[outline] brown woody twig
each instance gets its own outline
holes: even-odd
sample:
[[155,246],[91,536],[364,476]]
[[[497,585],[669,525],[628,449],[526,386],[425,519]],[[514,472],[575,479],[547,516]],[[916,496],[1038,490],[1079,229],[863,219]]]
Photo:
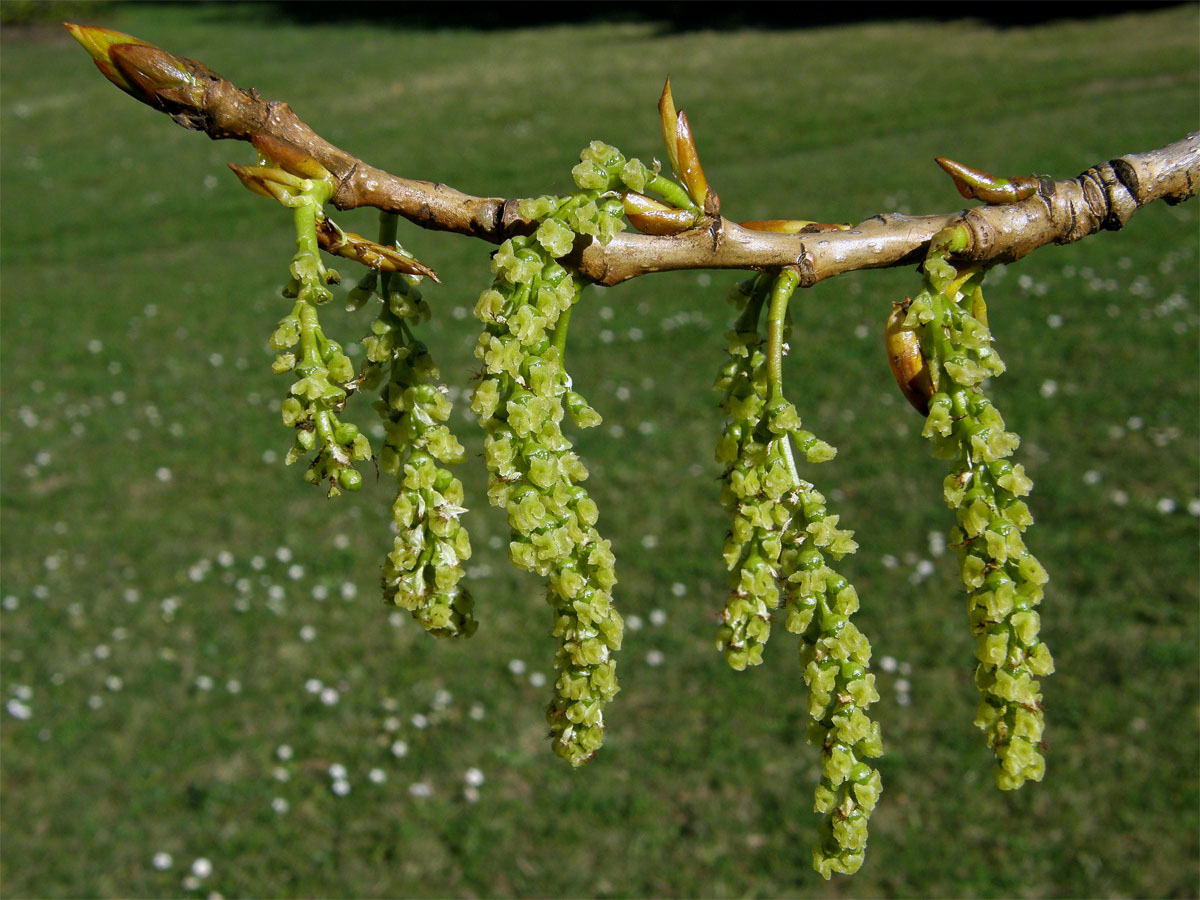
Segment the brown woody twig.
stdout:
[[[848,229],[815,233],[779,233],[747,229],[719,216],[708,216],[700,226],[671,235],[621,233],[605,246],[593,240],[573,261],[582,275],[600,285],[613,285],[647,273],[684,269],[797,267],[803,287],[845,272],[913,264],[923,258],[929,242],[937,232],[956,221],[966,225],[970,239],[960,256],[980,261],[1011,262],[1044,245],[1070,243],[1101,230],[1120,230],[1140,207],[1160,199],[1172,205],[1194,196],[1200,184],[1200,132],[1195,132],[1158,150],[1123,156],[1095,166],[1075,178],[1058,181],[1042,178],[1035,193],[1024,200],[932,216],[876,215]],[[318,136],[285,102],[264,100],[254,90],[243,90],[201,64],[116,32],[68,25],[108,78],[132,96],[170,115],[179,124],[218,139],[252,140],[263,136],[287,144],[316,160],[337,179],[331,202],[339,209],[370,207],[400,215],[422,228],[458,233],[496,243],[532,228],[517,212],[519,200],[471,196],[444,184],[400,177],[372,166]]]

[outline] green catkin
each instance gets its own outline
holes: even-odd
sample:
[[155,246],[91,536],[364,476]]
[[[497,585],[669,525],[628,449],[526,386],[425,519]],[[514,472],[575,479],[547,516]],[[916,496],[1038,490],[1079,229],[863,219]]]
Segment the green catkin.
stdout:
[[[766,272],[739,285],[731,299],[744,311],[728,336],[730,359],[716,380],[727,422],[716,455],[724,467],[722,499],[732,523],[723,553],[732,575],[717,644],[735,670],[761,663],[773,611],[783,600],[787,609],[786,629],[799,635],[809,694],[809,740],[821,748],[822,776],[816,791],[815,810],[824,815],[818,843],[813,847],[813,867],[824,877],[857,871],[864,859],[868,820],[881,792],[880,775],[864,760],[882,755],[880,728],[864,711],[878,699],[873,676],[867,672],[871,649],[867,639],[848,619],[859,607],[855,589],[826,563],[856,551],[851,532],[838,528],[838,516],[828,514],[824,496],[796,474],[793,447],[813,463],[831,459],[836,450],[803,429],[795,407],[783,399],[780,371],[787,296],[795,285],[788,272],[777,276]],[[768,324],[776,336],[763,340],[757,322],[768,299],[772,300]]]
[[[452,410],[447,388],[438,382],[439,373],[425,344],[413,336],[413,326],[429,317],[429,309],[416,287],[417,277],[384,273],[378,276],[378,292],[384,302],[364,342],[368,362],[364,369],[364,387],[384,381],[375,407],[387,429],[379,460],[380,470],[397,478],[398,490],[391,509],[397,533],[382,568],[383,599],[407,610],[432,634],[440,637],[469,636],[477,629],[471,594],[461,581],[465,572],[461,563],[472,555],[468,532],[458,519],[464,513],[462,484],[444,465],[458,464],[464,457],[464,449],[446,425]],[[376,281],[369,275],[350,296],[351,305],[361,304],[375,289]],[[393,223],[384,222],[385,237],[393,235]]]
[[818,843],[813,847],[813,866],[825,879],[835,872],[851,875],[861,867],[866,850],[868,821],[882,790],[880,773],[865,760],[883,755],[879,724],[871,720],[865,710],[879,699],[873,674],[867,671],[871,655],[870,642],[849,619],[859,606],[857,593],[847,580],[827,564],[828,556],[836,560],[855,549],[848,533],[837,528],[838,516],[828,514],[824,496],[804,481],[799,484],[792,502],[796,512],[784,536],[781,568],[787,579],[787,629],[802,638],[801,659],[809,692],[809,741],[821,747],[822,775],[815,793],[815,810],[824,815]]
[[295,430],[294,442],[285,459],[289,465],[316,449],[316,457],[305,472],[305,479],[314,484],[328,483],[330,496],[337,496],[342,490],[359,490],[362,478],[353,463],[371,457],[369,441],[351,423],[343,423],[338,416],[350,393],[355,379],[354,367],[338,343],[327,338],[320,326],[318,308],[333,297],[326,285],[338,282],[337,272],[325,268],[320,259],[316,231],[317,222],[322,218],[321,206],[330,187],[323,181],[307,181],[291,201],[297,233],[297,251],[290,264],[291,278],[283,294],[296,300],[293,309],[278,324],[268,343],[277,352],[272,368],[276,374],[292,374],[295,379],[281,408],[283,423]]
[[593,141],[573,171],[580,192],[563,198],[541,197],[522,201],[519,214],[538,225],[532,234],[507,239],[492,257],[494,283],[479,296],[474,312],[484,327],[475,352],[485,369],[472,397],[472,407],[484,428],[490,502],[506,510],[511,531],[509,555],[514,565],[547,578],[547,601],[553,610],[555,635],[561,642],[554,661],[558,674],[547,713],[553,750],[575,767],[590,759],[603,742],[604,710],[618,690],[613,654],[621,647],[623,623],[613,604],[614,561],[609,542],[596,531],[597,509],[581,483],[589,474],[560,428],[565,412],[580,428],[598,424],[601,418],[572,387],[562,361],[567,319],[584,286],[583,279],[560,263],[582,234],[606,243],[623,227],[621,201],[615,192],[625,175],[635,179],[643,172],[612,147]]
[[[369,441],[354,424],[341,421],[339,414],[352,393],[388,378],[375,405],[386,426],[386,436],[378,465],[401,482],[392,510],[398,534],[382,568],[384,598],[408,610],[435,636],[470,635],[475,629],[471,595],[459,583],[464,573],[460,562],[471,555],[469,536],[458,520],[464,510],[462,484],[439,464],[461,461],[464,450],[445,425],[451,411],[445,386],[433,384],[439,376],[425,345],[413,337],[411,327],[430,314],[414,285],[420,279],[370,270],[348,297],[348,308],[357,309],[377,292],[384,304],[364,344],[367,360],[359,377],[340,345],[325,336],[318,319],[318,307],[333,298],[327,286],[338,281],[337,273],[322,266],[316,229],[323,216],[321,208],[333,188],[326,180],[302,180],[284,202],[293,209],[298,249],[291,262],[291,279],[283,294],[296,300],[293,310],[280,321],[269,342],[276,353],[273,371],[297,377],[281,407],[284,423],[295,429],[295,441],[286,458],[288,465],[315,449],[318,454],[304,475],[312,483],[328,482],[330,495],[361,488],[362,477],[353,462],[372,458]],[[381,242],[394,243],[396,217],[381,214]]]
[[995,780],[1001,789],[1017,789],[1027,780],[1041,781],[1045,767],[1040,743],[1044,726],[1042,697],[1037,677],[1052,674],[1055,665],[1046,645],[1039,639],[1040,619],[1037,611],[1048,576],[1021,537],[1033,520],[1023,499],[1033,487],[1022,466],[1008,460],[1020,442],[982,391],[984,380],[1005,371],[986,324],[981,288],[984,272],[974,268],[957,269],[948,259],[947,248],[955,237],[952,229],[935,237],[924,265],[924,289],[909,307],[904,327],[916,332],[932,373],[934,390],[922,435],[933,442],[935,457],[952,460],[952,471],[943,484],[946,502],[955,512],[957,524],[950,536],[958,551],[962,578],[969,595],[968,611],[979,661],[974,679],[982,697],[975,723],[984,732],[996,755]]

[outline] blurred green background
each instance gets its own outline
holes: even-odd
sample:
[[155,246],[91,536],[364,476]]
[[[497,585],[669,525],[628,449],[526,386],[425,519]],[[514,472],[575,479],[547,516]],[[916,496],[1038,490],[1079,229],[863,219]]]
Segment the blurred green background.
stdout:
[[[825,884],[810,868],[816,750],[803,742],[806,702],[794,638],[779,628],[761,668],[734,674],[715,650],[716,613],[724,597],[713,378],[721,361],[733,272],[662,274],[586,295],[573,323],[569,363],[606,423],[578,439],[618,562],[617,599],[629,623],[606,746],[588,768],[571,772],[550,753],[543,734],[554,641],[539,583],[507,566],[504,516],[485,504],[479,434],[461,401],[454,420],[464,442],[480,632],[466,643],[437,642],[377,598],[378,563],[390,545],[386,482],[330,502],[281,462],[290,440],[276,413],[287,383],[271,373],[266,338],[289,305],[279,297],[292,242],[287,212],[245,191],[224,165],[253,160],[251,148],[187,132],[114,90],[61,28],[5,26],[0,64],[3,209],[2,401],[2,892],[7,896],[830,896],[1005,897],[1196,896],[1198,880],[1197,202],[1144,209],[1124,231],[1041,252],[992,276],[990,318],[1010,373],[993,384],[996,401],[1024,442],[1017,456],[1036,480],[1029,544],[1052,573],[1042,620],[1059,672],[1046,680],[1048,777],[1012,795],[996,791],[975,714],[972,643],[939,488],[943,472],[890,378],[880,341],[889,303],[919,288],[913,269],[838,277],[798,297],[787,384],[807,426],[841,449],[837,461],[809,472],[862,545],[842,566],[864,599],[857,623],[873,640],[885,740],[884,789],[863,871]],[[473,30],[468,7],[427,8],[424,24],[387,22],[385,12],[306,22],[289,6],[99,5],[86,21],[130,32],[284,100],[329,140],[388,170],[499,197],[568,190],[578,148],[598,137],[646,160],[661,154],[655,102],[668,72],[728,216],[856,221],[881,211],[952,211],[962,200],[930,158],[940,153],[999,173],[1068,176],[1116,155],[1160,147],[1197,127],[1199,57],[1196,5],[1023,26],[974,20],[827,22],[818,28],[700,27],[648,17],[549,24],[498,21]],[[460,399],[472,381],[473,299],[488,282],[488,245],[402,225],[401,241],[443,275],[426,338]],[[363,334],[371,314],[328,310],[326,328],[347,342]],[[347,229],[372,233],[374,216],[365,211],[338,217]]]

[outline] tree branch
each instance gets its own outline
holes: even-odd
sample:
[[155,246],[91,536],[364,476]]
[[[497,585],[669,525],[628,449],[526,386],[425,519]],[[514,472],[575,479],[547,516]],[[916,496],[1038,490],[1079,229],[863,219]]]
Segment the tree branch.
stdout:
[[666,237],[626,234],[617,236],[606,248],[594,243],[584,251],[580,271],[602,284],[613,284],[649,272],[688,268],[749,268],[797,265],[803,287],[845,272],[910,264],[922,259],[929,240],[941,229],[959,220],[969,228],[970,244],[958,255],[980,261],[1011,262],[1046,244],[1071,243],[1101,230],[1120,230],[1140,207],[1161,198],[1172,205],[1194,196],[1200,184],[1200,131],[1156,151],[1128,155],[1091,168],[1076,178],[1062,181],[1041,180],[1036,194],[1023,201],[919,218],[887,213],[875,216],[846,231],[814,234],[785,235],[751,231],[721,218],[707,228]]
[[[956,221],[966,226],[970,238],[960,256],[980,261],[1011,262],[1042,246],[1074,242],[1099,231],[1121,229],[1139,208],[1160,198],[1172,205],[1194,196],[1200,186],[1200,131],[1160,149],[1116,158],[1061,182],[1042,178],[1035,193],[1025,200],[930,216],[876,215],[845,231],[787,234],[751,230],[718,216],[710,216],[702,225],[674,235],[620,234],[605,246],[594,240],[578,248],[571,261],[583,276],[600,285],[613,285],[648,273],[684,269],[797,267],[802,287],[850,271],[914,264],[922,258],[933,235]],[[78,33],[104,31],[67,26],[94,56],[102,73],[129,94],[166,113],[180,125],[219,139],[251,140],[260,134],[294,145],[333,173],[338,184],[330,201],[339,209],[370,207],[397,214],[426,229],[448,231],[496,243],[533,229],[517,212],[518,200],[468,195],[444,184],[403,178],[374,167],[321,138],[285,102],[265,100],[252,90],[242,90],[200,63],[145,44],[121,43],[130,36],[108,32],[100,39]]]

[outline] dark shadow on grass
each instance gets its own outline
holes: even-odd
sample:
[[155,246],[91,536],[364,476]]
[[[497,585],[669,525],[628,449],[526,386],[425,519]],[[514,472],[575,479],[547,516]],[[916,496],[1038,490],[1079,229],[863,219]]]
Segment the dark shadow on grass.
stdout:
[[917,6],[892,2],[824,3],[772,2],[699,3],[676,0],[669,2],[631,2],[624,0],[606,3],[511,2],[507,3],[447,2],[397,3],[348,1],[335,3],[283,1],[209,5],[215,16],[310,24],[337,22],[373,23],[380,27],[415,30],[471,29],[485,30],[607,22],[654,23],[666,34],[702,30],[762,29],[781,30],[831,26],[869,21],[973,19],[996,28],[1024,27],[1064,19],[1086,19],[1181,5],[1177,2],[1064,2],[1057,0],[1040,3],[989,2],[968,5],[928,4]]

